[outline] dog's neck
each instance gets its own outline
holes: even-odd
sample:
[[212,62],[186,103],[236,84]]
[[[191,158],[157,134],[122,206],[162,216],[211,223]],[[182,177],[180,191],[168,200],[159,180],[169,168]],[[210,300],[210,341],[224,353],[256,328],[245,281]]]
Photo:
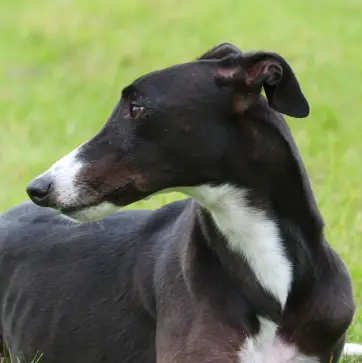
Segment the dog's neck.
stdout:
[[292,263],[289,259],[285,250],[277,223],[263,210],[252,206],[247,196],[248,192],[243,189],[233,187],[227,184],[220,186],[204,186],[188,188],[182,191],[195,199],[209,212],[216,227],[226,240],[226,246],[231,252],[244,259],[249,266],[259,284],[280,303],[281,307],[284,306],[291,286],[292,276]]
[[[297,230],[304,240],[310,250],[318,249],[320,242],[323,238],[324,221],[319,211],[309,180],[308,175],[289,127],[284,117],[280,114],[272,110],[267,105],[264,99],[256,108],[255,106],[249,116],[254,120],[261,122],[267,122],[275,128],[284,140],[285,157],[283,161],[282,173],[278,172],[272,176],[267,174],[264,181],[267,183],[261,189],[269,189],[268,196],[272,211],[279,221],[287,222],[287,228],[291,228]],[[238,174],[235,179],[238,180]]]

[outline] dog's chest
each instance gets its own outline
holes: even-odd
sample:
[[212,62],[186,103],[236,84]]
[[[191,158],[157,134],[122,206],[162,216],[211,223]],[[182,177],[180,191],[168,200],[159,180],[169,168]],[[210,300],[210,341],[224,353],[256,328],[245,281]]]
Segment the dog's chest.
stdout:
[[261,319],[261,330],[259,334],[253,337],[248,338],[243,344],[239,351],[239,363],[319,363],[319,359],[317,357],[307,356],[301,353],[295,345],[292,345],[285,342],[276,334],[277,327],[274,323],[264,319]]

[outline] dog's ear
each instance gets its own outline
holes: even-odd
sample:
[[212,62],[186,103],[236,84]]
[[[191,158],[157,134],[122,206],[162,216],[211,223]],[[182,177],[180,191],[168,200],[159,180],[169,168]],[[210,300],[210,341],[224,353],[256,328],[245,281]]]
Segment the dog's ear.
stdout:
[[262,87],[263,88],[269,104],[271,108],[286,115],[298,118],[302,118],[308,116],[309,112],[309,105],[301,89],[298,81],[292,69],[285,59],[278,54],[267,52],[255,52],[235,56],[227,57],[218,62],[216,74],[216,81],[219,86],[228,86],[245,98],[248,94],[249,99],[261,92]]
[[236,55],[241,55],[241,51],[236,47],[233,45],[229,43],[222,43],[218,45],[209,50],[204,54],[197,59],[199,60],[203,60],[220,59],[224,58],[227,56],[233,55],[238,56]]

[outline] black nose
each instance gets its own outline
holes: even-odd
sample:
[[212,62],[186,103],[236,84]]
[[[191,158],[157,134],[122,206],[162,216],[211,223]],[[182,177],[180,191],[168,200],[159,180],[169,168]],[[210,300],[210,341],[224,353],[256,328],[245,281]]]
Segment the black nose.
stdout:
[[49,176],[43,175],[31,181],[28,185],[26,189],[26,191],[32,201],[36,204],[43,207],[47,207],[49,204],[49,200],[50,192],[52,184],[51,180]]

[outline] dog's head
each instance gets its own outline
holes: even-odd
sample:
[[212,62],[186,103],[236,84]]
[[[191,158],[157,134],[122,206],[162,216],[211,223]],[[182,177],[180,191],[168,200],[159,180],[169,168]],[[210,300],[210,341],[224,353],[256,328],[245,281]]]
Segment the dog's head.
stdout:
[[[233,183],[268,193],[271,186],[281,180],[291,160],[295,159],[293,141],[280,113],[295,117],[306,117],[309,112],[309,107],[290,65],[279,55],[266,52],[243,53],[230,44],[221,44],[194,61],[149,73],[123,89],[122,94],[107,122],[97,135],[57,162],[47,171],[32,181],[27,188],[30,198],[38,205],[55,208],[72,218],[86,221],[100,218],[119,208],[166,189],[211,184]],[[260,93],[265,91],[266,99]]]

